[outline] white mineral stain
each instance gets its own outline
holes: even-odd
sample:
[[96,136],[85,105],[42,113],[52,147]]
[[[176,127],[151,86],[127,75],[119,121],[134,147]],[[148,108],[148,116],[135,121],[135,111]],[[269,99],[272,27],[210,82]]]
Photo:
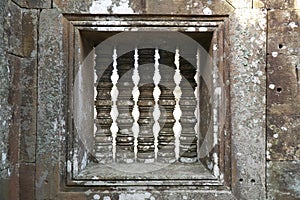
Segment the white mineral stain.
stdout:
[[92,197],[96,200],[99,200],[100,199],[100,195],[96,194]]
[[277,139],[279,136],[277,133],[272,136]]
[[191,31],[192,32],[196,31],[196,28],[194,27],[191,27],[187,28],[187,31]]
[[70,173],[72,169],[72,165],[70,160],[68,160],[67,163],[67,172],[69,172]]
[[288,129],[285,127],[281,127],[281,128],[283,131],[287,131]]
[[119,200],[128,200],[132,199],[133,200],[135,199],[140,200],[149,199],[151,195],[149,192],[144,192],[146,193],[129,194],[120,194],[119,196]]
[[129,7],[129,0],[121,0],[118,5],[117,5],[110,0],[97,0],[93,1],[91,6],[89,9],[90,13],[95,14],[109,14],[109,9],[111,9],[113,13],[128,14],[132,14],[134,13],[133,9]]
[[109,12],[107,8],[110,6],[111,6],[112,2],[111,0],[107,0],[103,1],[99,0],[97,0],[92,2],[92,5],[89,10],[91,12],[89,13],[95,14],[99,13],[108,14]]
[[205,27],[200,27],[199,30],[201,32],[206,32],[208,29]]
[[294,22],[290,22],[289,25],[291,28],[297,28],[299,26]]
[[129,0],[121,0],[119,6],[114,5],[114,7],[112,9],[113,13],[131,14],[132,14],[134,13],[133,9],[129,7]]
[[275,57],[277,57],[278,56],[278,52],[272,52],[272,56]]
[[218,47],[216,43],[215,45],[214,43],[213,48],[214,51],[218,49]]
[[2,165],[4,165],[6,163],[7,155],[5,152],[2,152]]
[[269,87],[269,88],[273,90],[273,88],[274,90],[276,86],[274,84],[270,84]]
[[207,15],[212,15],[212,10],[210,8],[206,7],[203,11],[204,14]]
[[215,177],[219,177],[220,173],[219,168],[217,164],[218,164],[218,155],[215,153],[213,153],[213,158],[214,162],[213,173]]

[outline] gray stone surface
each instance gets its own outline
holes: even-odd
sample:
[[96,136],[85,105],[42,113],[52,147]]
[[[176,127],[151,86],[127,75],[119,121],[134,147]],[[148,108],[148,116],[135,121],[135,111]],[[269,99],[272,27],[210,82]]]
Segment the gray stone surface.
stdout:
[[1,1],[0,4],[0,161],[1,159],[0,166],[0,179],[8,177],[10,171],[9,167],[8,154],[8,138],[9,126],[11,118],[12,113],[11,112],[11,106],[9,102],[9,90],[11,86],[10,82],[10,78],[11,74],[9,64],[8,66],[6,55],[3,44],[3,36],[4,32],[3,27],[4,19],[3,21],[4,9],[5,1]]
[[36,170],[36,199],[52,199],[57,192],[57,177],[59,160],[59,152],[62,152],[60,148],[61,140],[63,140],[64,130],[64,126],[66,122],[64,118],[66,110],[65,104],[66,98],[66,77],[65,66],[63,62],[62,36],[63,36],[61,23],[62,15],[55,9],[45,9],[40,13],[39,36],[39,54],[40,56],[38,64],[38,98],[37,145],[37,158],[36,162],[39,163]]
[[[32,58],[28,59],[13,55],[7,55],[8,61],[12,75],[11,77],[12,81],[11,92],[12,105],[14,106],[14,112],[15,120],[19,120],[18,124],[12,124],[12,126],[20,125],[20,126],[16,133],[13,130],[10,136],[16,138],[16,145],[20,148],[20,152],[18,158],[20,162],[28,162],[32,163],[35,162],[36,131],[36,94],[37,90],[36,83],[36,77],[37,67],[36,58]],[[15,135],[11,136],[13,132]]]
[[19,5],[19,7],[26,8],[51,8],[51,6],[52,0],[13,0],[15,3]]
[[268,192],[268,199],[273,200],[278,200],[276,199],[283,200],[293,200],[300,199],[300,164],[299,160],[297,161],[288,162],[286,161],[282,162],[278,161],[270,162],[268,164],[267,184]]
[[[80,1],[74,0],[65,1],[61,0],[54,0],[54,7],[60,10],[64,13],[82,13],[105,14],[138,14],[142,13],[153,14],[202,14],[206,15],[219,14],[226,14],[230,13],[234,10],[233,6],[229,3],[223,0],[205,1],[192,0],[188,1],[184,0],[162,0],[152,1],[130,0],[122,0],[124,1],[116,0],[107,1],[89,0],[84,0]],[[247,5],[250,0],[244,0],[247,1]],[[246,5],[241,3],[240,5]]]
[[11,73],[7,61],[3,43],[3,35],[4,31],[3,27],[4,21],[4,6],[7,2],[4,0],[0,2],[0,161],[0,198],[5,200],[10,198],[8,194],[9,190],[9,176],[11,171],[9,162],[8,157],[8,148],[9,148],[8,144],[9,128],[10,122],[12,115],[11,110],[11,106],[9,102],[9,97],[10,79]]
[[[232,107],[233,153],[232,167],[233,175],[232,185],[235,195],[242,199],[266,199],[263,195],[265,180],[264,167],[265,153],[264,144],[268,148],[267,189],[269,199],[299,199],[300,178],[299,173],[299,105],[300,100],[299,89],[299,13],[300,5],[299,0],[228,0],[224,1],[196,0],[178,0],[156,1],[132,0],[125,1],[115,0],[110,1],[84,0],[53,0],[53,6],[59,10],[43,9],[52,7],[52,0],[0,0],[0,199],[97,199],[168,199],[217,199],[214,193],[203,190],[201,198],[194,190],[182,192],[178,189],[168,192],[149,187],[150,192],[129,187],[125,192],[112,192],[108,190],[101,192],[91,189],[81,193],[75,192],[62,192],[57,196],[60,180],[58,163],[61,137],[64,132],[65,121],[64,116],[66,109],[64,100],[66,96],[65,86],[66,74],[63,61],[61,13],[116,13],[189,14],[230,14],[230,41],[227,54],[234,63],[230,66],[232,79],[231,85]],[[268,65],[268,75],[267,114],[264,113],[265,83],[265,71],[266,61]],[[244,9],[253,7],[258,8],[268,8],[268,39],[265,33],[265,14],[258,10]],[[39,99],[36,103],[36,91],[37,65],[39,70],[38,77]],[[228,191],[217,195],[222,199],[232,199]],[[38,130],[36,131],[34,115],[38,113]],[[264,140],[266,126],[268,130],[268,144]],[[39,46],[39,63],[36,63],[37,45]],[[269,55],[266,60],[265,43],[267,42]],[[34,143],[38,134],[36,150]],[[271,89],[270,84],[274,84],[276,89]],[[276,91],[279,86],[283,91]],[[237,9],[232,16],[233,8]],[[11,120],[14,114],[16,121]],[[264,122],[267,116],[267,127]],[[38,31],[40,36],[37,44]],[[246,150],[253,153],[245,154]],[[20,165],[20,177],[18,170]],[[40,20],[39,13],[41,8]]]
[[241,9],[236,11],[230,18],[229,36],[230,58],[231,62],[230,66],[231,110],[232,151],[233,155],[232,167],[233,173],[233,188],[235,195],[241,199],[263,199],[265,195],[265,138],[265,86],[266,82],[265,75],[265,67],[266,63],[265,59],[266,53],[265,49],[266,43],[266,13],[259,10]]
[[35,57],[36,55],[37,22],[37,10],[23,9],[13,2],[9,0],[5,7],[4,20],[4,24],[5,32],[4,37],[6,50],[10,53],[23,57]]
[[267,8],[272,9],[282,9],[280,10],[295,8],[295,9],[299,9],[300,7],[299,3],[300,4],[298,0],[265,0],[266,2],[266,4]]
[[299,58],[300,52],[300,40],[299,42],[300,34],[300,10],[271,10],[268,15],[268,24],[269,22],[268,31],[268,52],[275,60],[278,55],[282,54],[287,55],[297,55]]

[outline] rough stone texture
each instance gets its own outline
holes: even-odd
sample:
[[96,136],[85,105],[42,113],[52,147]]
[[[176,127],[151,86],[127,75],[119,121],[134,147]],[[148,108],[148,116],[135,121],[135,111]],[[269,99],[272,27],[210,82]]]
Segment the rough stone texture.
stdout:
[[300,160],[300,136],[299,132],[300,126],[300,116],[276,115],[269,115],[268,118],[268,126],[267,133],[268,141],[267,145],[268,149],[268,159],[273,161],[280,160]]
[[[84,0],[80,1],[74,0],[65,1],[61,0],[54,0],[54,6],[60,10],[64,13],[80,13],[115,14],[137,14],[141,13],[154,14],[200,14],[210,15],[215,14],[227,14],[232,12],[234,8],[231,4],[227,2],[222,0],[210,1],[211,0],[206,1],[190,0],[189,1],[183,0],[159,0],[155,1],[137,0],[124,0],[126,1],[114,0],[109,1],[101,0]],[[238,4],[241,5],[250,5],[252,1],[247,0],[247,4]]]
[[164,14],[168,13],[173,14],[205,14],[203,15],[222,14],[227,14],[232,12],[233,8],[230,4],[225,1],[218,0],[216,1],[200,1],[192,0],[188,1],[184,0],[161,0],[157,1],[146,1],[146,4],[145,9],[146,13]]
[[7,62],[6,56],[3,43],[3,34],[4,32],[3,27],[4,19],[3,21],[4,11],[4,6],[6,3],[6,1],[1,1],[0,4],[0,199],[9,199],[9,178],[11,171],[10,165],[8,157],[8,147],[9,149],[8,143],[9,127],[11,120],[12,115],[11,110],[11,106],[9,103],[9,91],[11,78],[10,77],[11,75],[9,66]]
[[4,36],[7,52],[23,57],[36,57],[36,48],[37,42],[36,44],[37,32],[37,10],[23,9],[19,7],[14,3],[12,1],[8,1],[5,12],[5,22],[4,26],[6,34]]
[[299,161],[287,162],[281,162],[276,161],[272,162],[269,162],[268,167],[268,176],[267,180],[268,186],[268,199],[275,200],[293,200],[300,199],[300,163]]
[[38,104],[37,145],[36,153],[37,159],[36,179],[36,199],[53,199],[55,194],[57,194],[58,182],[56,179],[58,171],[59,156],[59,152],[61,152],[60,145],[63,139],[65,120],[64,118],[66,94],[65,87],[65,81],[66,81],[64,65],[62,61],[63,60],[62,49],[62,35],[61,15],[56,9],[45,9],[40,13],[39,38],[39,53],[40,57],[38,65]]
[[264,0],[253,0],[253,8],[265,8],[266,6],[266,1]]
[[266,0],[266,4],[267,8],[272,9],[290,9],[294,8],[295,9],[299,9],[300,7],[300,2],[297,0]]
[[51,5],[52,1],[50,0],[12,0],[18,5],[20,6],[18,7],[27,8],[51,8]]
[[[233,187],[235,196],[245,199],[260,199],[264,198],[264,192],[265,176],[264,172],[265,164],[265,85],[265,67],[266,63],[265,58],[266,54],[265,50],[266,34],[266,13],[259,10],[242,9],[237,11],[232,15],[229,29],[230,45],[229,43],[231,63],[230,69],[231,83],[231,109],[232,117],[231,122],[232,132],[233,154],[234,160],[232,165],[233,169]],[[248,13],[248,15],[243,15],[243,13]]]
[[275,10],[270,10],[268,16],[268,43],[267,88],[268,86],[267,95],[268,99],[267,104],[267,158],[269,161],[267,170],[268,174],[267,183],[269,199],[299,199],[299,190],[300,186],[299,169],[300,140],[299,133],[300,129],[299,124],[300,109],[299,78],[300,49],[299,39],[300,35],[299,22],[299,14],[300,2],[296,0],[281,0],[277,1],[273,0],[268,0],[265,7]]
[[252,8],[252,0],[225,0],[229,3],[235,8],[241,9],[242,8]]
[[101,197],[98,199],[107,199],[130,200],[163,200],[167,199],[182,200],[180,199],[186,200],[184,199],[191,200],[197,200],[201,199],[206,200],[214,200],[218,199],[227,200],[232,200],[236,199],[234,197],[230,197],[229,192],[224,192],[217,194],[215,194],[209,191],[203,191],[200,193],[190,190],[192,191],[184,191],[179,192],[178,190],[162,191],[153,189],[150,191],[140,191],[133,187],[131,191],[130,188],[128,191],[120,193],[106,191],[101,193],[89,191],[85,193],[86,197],[84,198],[82,197],[78,199],[90,199],[95,200],[99,198],[97,197]]
[[[297,95],[299,91],[298,86],[299,77],[298,76],[298,64],[300,60],[298,56],[287,56],[283,54],[280,54],[275,57],[271,55],[268,56],[268,69],[267,67],[268,73],[267,72],[268,80],[268,108],[274,108],[274,103],[275,105],[284,104],[290,104],[294,99]],[[298,114],[300,111],[293,109],[288,113],[293,112],[293,114]],[[277,111],[273,110],[274,114]]]
[[33,163],[22,163],[20,166],[20,173],[21,175],[19,180],[20,184],[20,199],[35,199],[35,191],[34,193],[35,187],[35,164]]
[[268,30],[268,36],[269,40],[268,45],[268,53],[274,56],[278,54],[293,55],[300,55],[300,40],[299,42],[300,34],[300,10],[274,10],[269,12],[268,19],[269,23]]
[[[162,1],[130,0],[126,1],[116,0],[109,1],[99,0],[53,0],[53,5],[56,9],[44,10],[52,7],[52,0],[1,0],[0,5],[0,199],[95,199],[99,198],[104,199],[200,199],[194,191],[167,192],[150,188],[151,191],[143,192],[134,188],[118,193],[112,193],[107,190],[100,194],[96,189],[81,193],[73,192],[63,192],[56,196],[59,186],[59,172],[58,161],[65,121],[64,117],[65,77],[63,62],[61,13],[84,13],[181,14],[229,14],[231,23],[229,32],[231,36],[227,54],[233,62],[230,67],[233,80],[230,84],[232,97],[232,111],[233,149],[234,160],[232,164],[233,176],[232,185],[235,195],[242,199],[252,195],[250,199],[265,199],[263,194],[265,177],[263,165],[265,157],[264,152],[264,133],[267,128],[267,193],[268,199],[299,199],[300,178],[299,169],[300,95],[298,91],[300,70],[299,51],[299,16],[300,0],[229,0],[223,1],[197,0],[172,0]],[[265,20],[265,13],[252,8],[268,9],[268,38],[264,39],[265,22],[259,22],[259,18]],[[214,193],[204,192],[207,199],[215,199]],[[263,114],[264,106],[264,97],[267,97],[267,114]],[[220,199],[231,199],[229,194],[218,194]],[[38,113],[39,124],[36,131],[36,113]],[[253,154],[244,155],[245,147]],[[267,57],[264,47],[267,41]],[[258,98],[252,95],[255,93],[260,94]],[[258,29],[255,34],[250,29]],[[267,65],[267,75],[263,70]],[[37,76],[39,92],[37,96]],[[263,86],[267,85],[267,94]],[[267,124],[264,123],[264,116],[267,120]],[[37,45],[40,47],[37,55]],[[37,150],[35,143],[37,139]],[[38,32],[39,40],[37,44]]]
[[20,117],[18,120],[20,124],[18,136],[20,141],[19,148],[20,148],[19,159],[20,162],[28,162],[32,163],[35,162],[35,152],[36,130],[36,67],[36,58],[31,59],[23,58],[13,55],[9,55],[8,60],[10,68],[12,75],[13,86],[11,88],[11,102],[14,107],[14,111],[19,113]]

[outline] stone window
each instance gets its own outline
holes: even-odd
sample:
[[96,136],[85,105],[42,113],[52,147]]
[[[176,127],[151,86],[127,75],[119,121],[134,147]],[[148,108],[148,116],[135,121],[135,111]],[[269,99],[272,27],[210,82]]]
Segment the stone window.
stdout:
[[68,150],[67,161],[68,185],[99,185],[143,185],[148,184],[159,185],[163,184],[186,185],[220,186],[229,179],[227,166],[230,161],[223,159],[231,152],[224,147],[231,141],[225,140],[225,134],[230,134],[225,119],[227,105],[226,96],[226,88],[223,81],[227,74],[223,58],[224,34],[224,18],[220,17],[202,18],[204,19],[179,17],[175,20],[171,18],[162,21],[158,18],[134,18],[118,17],[111,20],[107,17],[88,17],[79,19],[74,16],[66,16],[70,22],[70,39],[68,43],[69,55],[69,89],[70,94],[69,105],[69,127],[70,133],[67,146]]

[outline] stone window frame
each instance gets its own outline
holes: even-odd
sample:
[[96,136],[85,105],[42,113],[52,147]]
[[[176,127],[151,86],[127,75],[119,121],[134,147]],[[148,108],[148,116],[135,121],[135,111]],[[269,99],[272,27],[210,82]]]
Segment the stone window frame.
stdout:
[[[41,42],[48,41],[48,46],[40,45],[39,50],[40,54],[38,76],[38,119],[37,126],[38,130],[37,139],[37,163],[36,174],[45,177],[45,181],[37,189],[37,197],[46,194],[50,197],[54,195],[62,198],[69,197],[83,198],[109,189],[112,196],[133,190],[141,191],[149,191],[159,196],[164,195],[171,197],[173,194],[181,196],[181,191],[185,191],[189,198],[197,198],[216,199],[216,195],[221,199],[252,198],[265,198],[266,185],[265,138],[265,119],[266,109],[265,105],[266,93],[266,76],[265,72],[266,62],[266,15],[264,11],[248,9],[239,9],[228,15],[217,15],[213,16],[193,15],[129,15],[136,19],[148,17],[170,17],[173,21],[182,18],[189,19],[194,18],[197,22],[211,17],[220,18],[219,22],[226,22],[227,26],[224,30],[224,59],[229,73],[225,80],[226,86],[228,86],[230,102],[226,102],[230,107],[226,120],[228,131],[225,136],[231,139],[224,147],[229,153],[225,158],[229,163],[228,169],[230,169],[228,176],[224,173],[224,186],[213,189],[209,186],[188,186],[164,187],[150,185],[129,187],[116,185],[104,187],[95,186],[84,186],[83,182],[74,185],[68,170],[71,166],[66,158],[67,150],[72,148],[72,144],[68,143],[70,132],[67,119],[70,113],[68,106],[68,86],[69,67],[72,63],[70,59],[72,55],[69,50],[73,43],[75,29],[74,22],[78,21],[85,22],[80,18],[92,19],[97,16],[114,19],[118,16],[128,17],[128,15],[92,15],[81,14],[77,15],[63,14],[55,10],[41,12],[41,19],[46,20],[49,15],[54,17],[50,24],[41,26],[40,30]],[[44,152],[45,145],[50,145],[52,152]],[[59,119],[62,119],[59,130],[56,126]],[[251,66],[252,60],[256,60],[256,67]],[[255,78],[253,83],[248,81],[251,77]],[[58,110],[47,111],[58,106]],[[49,85],[53,88],[49,93]],[[54,47],[59,51],[53,51]],[[49,166],[53,169],[49,172]],[[248,15],[243,15],[248,11]],[[52,40],[54,35],[56,39]]]
[[[228,16],[200,16],[179,16],[157,15],[132,16],[128,15],[107,16],[99,15],[98,16],[86,15],[77,16],[73,15],[64,15],[67,24],[66,28],[69,39],[65,38],[69,57],[69,94],[72,96],[74,69],[79,61],[80,55],[77,50],[84,47],[76,41],[80,41],[80,31],[84,30],[121,31],[129,31],[133,26],[139,30],[151,30],[157,28],[168,31],[179,31],[188,32],[191,27],[198,30],[212,33],[212,43],[216,44],[219,48],[213,54],[213,60],[217,62],[213,64],[218,66],[224,80],[228,79],[229,74],[227,68],[226,59],[216,59],[224,56],[225,40],[228,23],[227,20]],[[178,180],[174,179],[164,180],[122,180],[112,183],[112,179],[88,180],[84,179],[84,186],[131,186],[136,185],[140,186],[149,185],[169,185],[186,188],[190,186],[196,186],[200,188],[216,188],[223,189],[230,186],[231,175],[230,158],[230,134],[229,119],[226,123],[222,129],[222,133],[218,137],[220,144],[216,146],[219,150],[213,149],[213,152],[218,151],[218,165],[220,172],[220,177],[209,179],[200,179]],[[63,166],[65,169],[69,167],[67,174],[67,186],[82,186],[82,180],[72,178],[74,168],[71,161],[74,155],[70,153],[76,144],[68,142],[67,147],[68,156],[67,160],[68,166]],[[69,116],[69,131],[73,133],[72,123],[72,110]],[[71,133],[67,141],[78,141],[78,138],[74,137]],[[227,100],[226,105],[227,113],[229,113],[229,103]],[[229,87],[225,87],[227,97],[229,93]],[[72,98],[70,98],[69,103],[72,104]]]

